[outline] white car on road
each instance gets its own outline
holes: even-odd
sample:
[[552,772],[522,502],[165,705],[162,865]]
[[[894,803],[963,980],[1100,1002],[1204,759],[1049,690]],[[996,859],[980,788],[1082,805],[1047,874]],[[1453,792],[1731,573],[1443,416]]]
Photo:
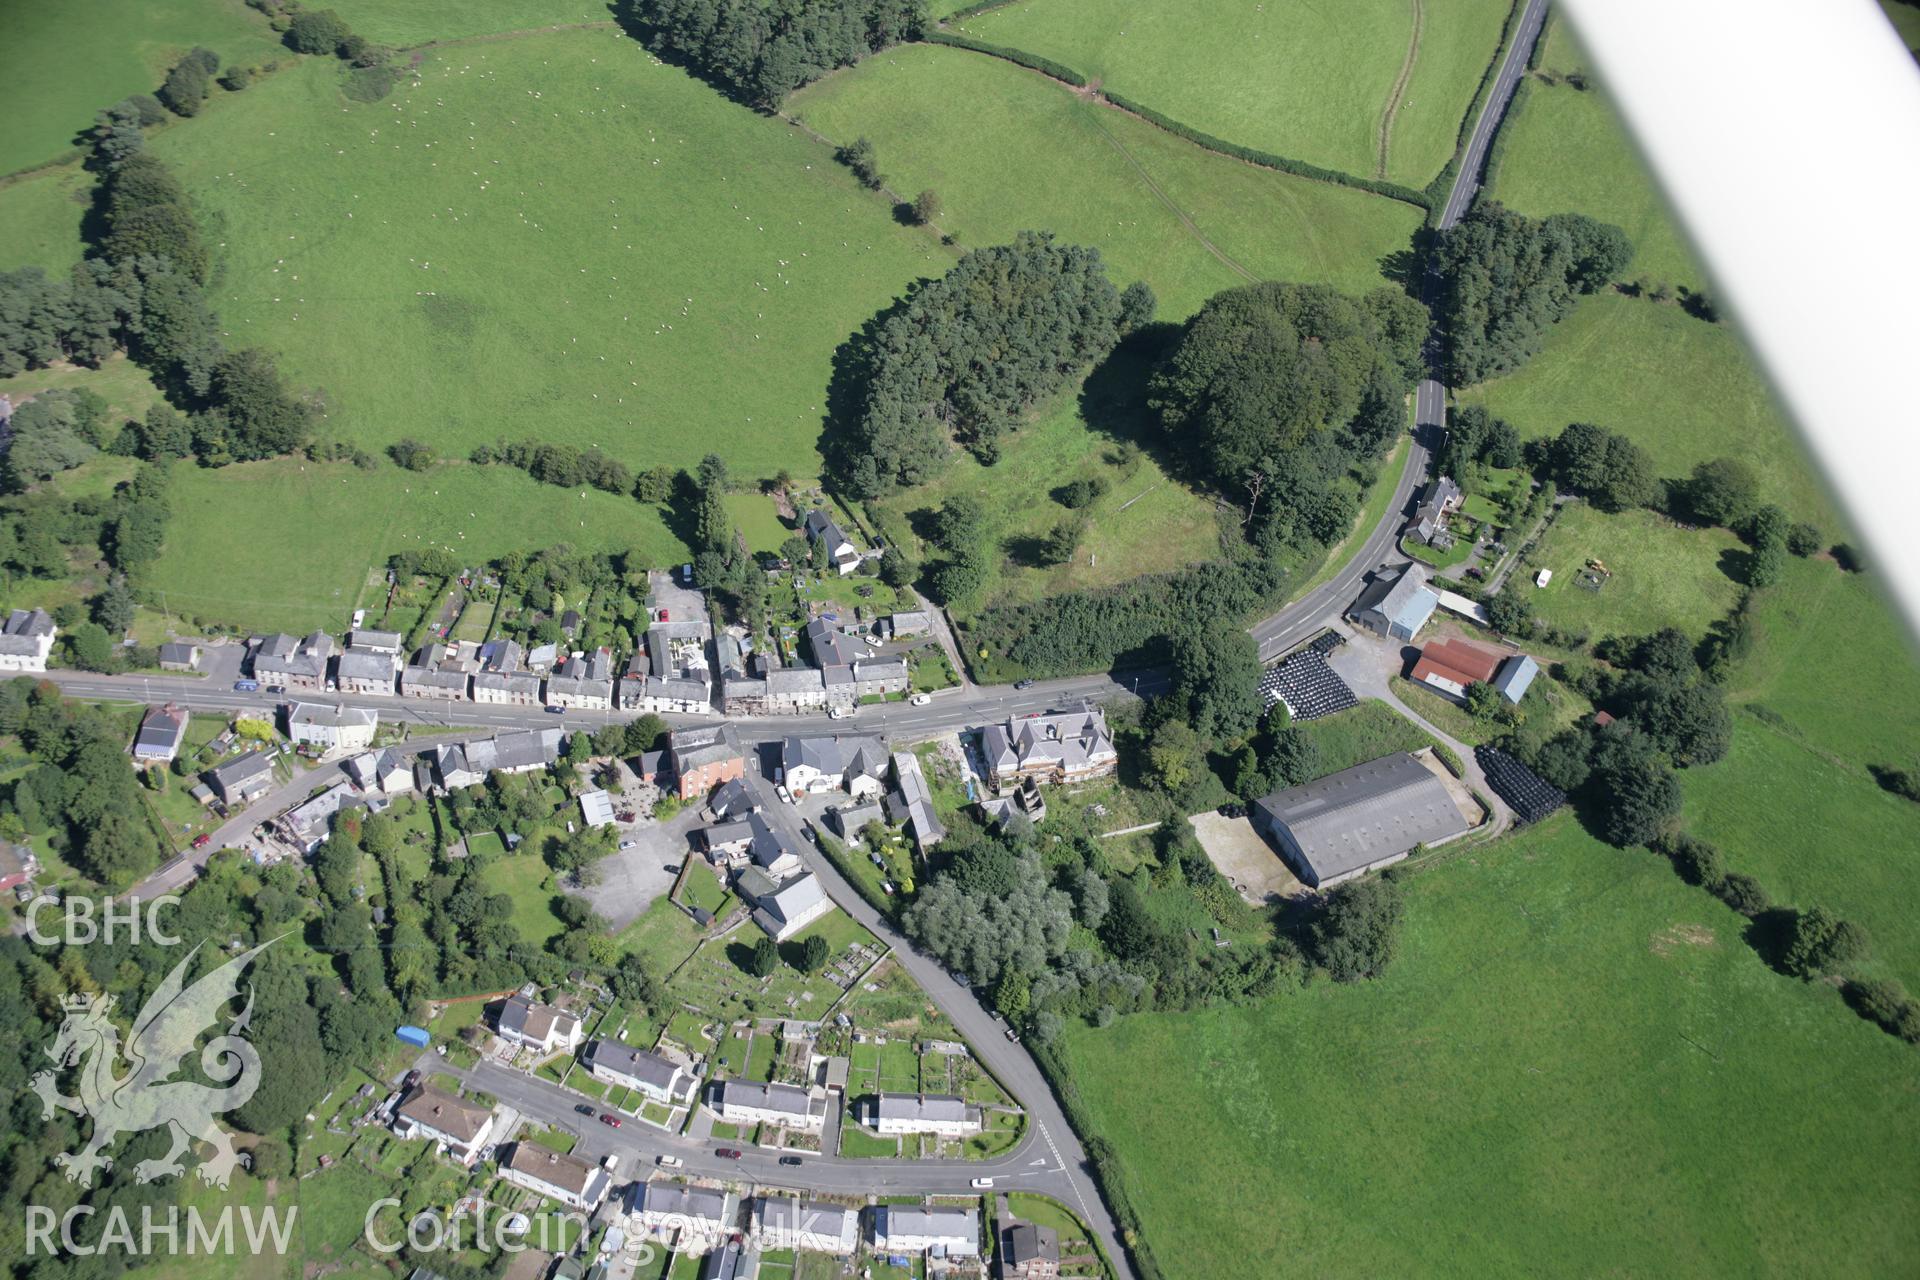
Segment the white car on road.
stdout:
[[914,706],[925,706],[930,704],[932,700],[931,694],[927,692],[921,692],[913,695],[909,700],[910,704]]

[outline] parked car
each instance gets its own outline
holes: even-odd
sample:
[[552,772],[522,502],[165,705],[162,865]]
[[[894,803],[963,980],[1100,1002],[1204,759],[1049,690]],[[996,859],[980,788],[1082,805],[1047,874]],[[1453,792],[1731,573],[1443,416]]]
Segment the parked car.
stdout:
[[258,681],[250,679],[241,679],[234,682],[233,689],[240,692],[258,692],[261,687]]
[[621,1126],[622,1122],[621,1118],[610,1113],[602,1113],[599,1117],[600,1122],[611,1127],[617,1128]]
[[657,1158],[656,1162],[660,1167],[677,1168],[682,1166],[683,1162],[680,1158],[670,1155],[663,1154]]
[[621,811],[616,815],[618,820],[623,823],[632,823],[637,821],[637,815],[635,811],[628,810],[626,811]]
[[566,708],[556,705],[549,705],[543,708],[546,713],[559,715],[564,714]]
[[194,838],[192,842],[192,848],[197,849],[206,847],[211,842],[211,835],[207,833],[202,833]]
[[741,1159],[743,1154],[740,1150],[731,1148],[717,1148],[715,1154],[720,1158],[736,1160]]
[[595,1108],[591,1105],[582,1103],[575,1105],[574,1110],[578,1113],[590,1116],[595,1115]]
[[265,686],[263,691],[269,694],[284,694],[286,691],[285,686],[276,684]]
[[994,1185],[994,1179],[990,1177],[979,1177],[971,1180],[970,1184],[973,1188],[980,1189],[991,1189]]
[[680,870],[679,864],[675,863],[668,863],[664,865],[663,870],[669,873],[673,873],[677,874]]
[[619,843],[619,850],[624,851],[629,850],[637,846],[638,841],[629,839]]
[[828,716],[830,720],[839,720],[851,717],[854,714],[851,708],[836,706],[829,709]]
[[801,1157],[791,1155],[779,1157],[779,1164],[783,1166],[791,1166],[795,1167],[803,1165],[803,1161]]
[[911,705],[918,706],[925,706],[930,704],[932,700],[931,694],[927,692],[921,692],[912,695],[909,701]]
[[1017,691],[1023,691],[1033,686],[1035,682],[1032,678],[1024,678],[1015,682],[1013,687]]
[[1009,1042],[1018,1043],[1019,1037],[1016,1030],[1009,1026],[1005,1032],[1005,1037]]
[[808,841],[817,845],[819,840],[817,834],[811,823],[802,823],[802,833]]
[[894,892],[894,887],[890,881],[883,881],[880,886],[884,895],[891,896]]

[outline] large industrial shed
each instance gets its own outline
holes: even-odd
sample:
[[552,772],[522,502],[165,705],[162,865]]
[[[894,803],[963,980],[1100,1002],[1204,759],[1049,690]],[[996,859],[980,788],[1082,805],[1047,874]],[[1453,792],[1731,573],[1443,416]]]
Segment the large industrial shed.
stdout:
[[1437,843],[1468,830],[1471,826],[1443,781],[1412,755],[1401,753],[1367,762],[1261,799],[1253,807],[1253,824],[1278,846],[1281,855],[1305,884],[1315,888],[1328,888],[1404,858],[1416,845]]

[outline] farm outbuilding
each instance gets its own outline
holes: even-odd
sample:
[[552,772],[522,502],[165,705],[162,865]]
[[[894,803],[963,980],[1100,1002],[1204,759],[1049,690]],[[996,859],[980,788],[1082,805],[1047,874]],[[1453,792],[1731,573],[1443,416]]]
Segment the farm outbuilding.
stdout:
[[1405,752],[1373,760],[1261,799],[1253,805],[1253,825],[1275,843],[1283,857],[1304,883],[1315,888],[1328,888],[1403,859],[1417,845],[1438,843],[1467,831],[1471,825],[1441,777],[1415,757]]

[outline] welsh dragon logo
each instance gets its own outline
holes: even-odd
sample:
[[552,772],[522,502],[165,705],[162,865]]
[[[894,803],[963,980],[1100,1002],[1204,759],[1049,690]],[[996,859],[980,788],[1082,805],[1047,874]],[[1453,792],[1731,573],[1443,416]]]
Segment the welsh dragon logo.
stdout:
[[79,1067],[77,1098],[59,1094],[54,1071],[42,1070],[29,1082],[44,1104],[44,1118],[52,1118],[56,1107],[91,1118],[92,1134],[82,1150],[53,1157],[69,1181],[91,1187],[95,1170],[113,1165],[106,1153],[120,1135],[166,1127],[173,1143],[163,1158],[141,1161],[134,1170],[139,1183],[184,1172],[180,1158],[196,1138],[213,1146],[213,1154],[196,1166],[202,1181],[224,1189],[242,1157],[214,1117],[244,1105],[259,1085],[261,1062],[257,1050],[241,1036],[250,1016],[252,1001],[198,1052],[201,1070],[221,1087],[170,1078],[179,1072],[203,1032],[216,1028],[227,1005],[238,997],[241,974],[270,941],[234,957],[187,987],[183,979],[198,946],[183,959],[144,1005],[132,1027],[124,1056],[132,1071],[124,1076],[117,1074],[122,1055],[120,1031],[108,1017],[115,1004],[113,996],[69,996],[64,999],[65,1019],[47,1054],[63,1069]]

